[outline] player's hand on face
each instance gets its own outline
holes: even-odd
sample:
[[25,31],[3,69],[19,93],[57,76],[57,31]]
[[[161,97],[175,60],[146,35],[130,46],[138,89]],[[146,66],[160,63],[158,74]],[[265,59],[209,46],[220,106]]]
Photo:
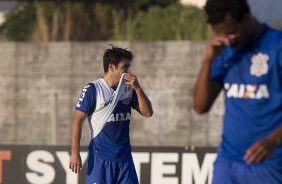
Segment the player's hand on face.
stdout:
[[141,88],[137,79],[137,77],[130,72],[128,74],[127,72],[124,76],[124,80],[127,81],[124,83],[131,85],[134,90],[137,90]]
[[269,138],[267,138],[258,141],[247,150],[244,156],[244,160],[249,164],[258,163],[263,161],[270,157],[277,147],[278,146],[275,142],[275,141]]
[[78,155],[74,154],[71,154],[69,165],[69,168],[73,171],[71,172],[79,173],[81,168],[82,168],[81,158],[79,154]]
[[224,37],[222,36],[216,36],[212,38],[208,47],[207,56],[208,58],[212,58],[218,55],[222,52],[225,47],[231,45],[233,43],[237,36],[235,34],[231,34],[229,35]]

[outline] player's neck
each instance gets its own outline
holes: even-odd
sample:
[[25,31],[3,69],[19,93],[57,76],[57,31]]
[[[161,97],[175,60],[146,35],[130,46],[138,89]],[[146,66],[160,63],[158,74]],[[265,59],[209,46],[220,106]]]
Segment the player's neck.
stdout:
[[107,83],[109,86],[113,88],[118,86],[118,81],[115,80],[111,75],[106,73],[107,74],[104,74],[103,78]]
[[251,42],[255,42],[255,40],[256,40],[263,34],[265,27],[265,25],[259,22],[254,18],[252,23],[251,30],[250,32],[252,33],[251,36],[252,36],[251,38]]

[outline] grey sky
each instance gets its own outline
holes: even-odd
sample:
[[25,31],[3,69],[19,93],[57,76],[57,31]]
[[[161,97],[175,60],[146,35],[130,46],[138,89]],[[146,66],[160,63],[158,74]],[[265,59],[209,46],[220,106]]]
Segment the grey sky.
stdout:
[[270,21],[278,21],[282,22],[282,1],[280,0],[248,0],[251,7],[251,9],[254,15],[261,21],[267,22]]
[[4,9],[4,11],[12,8],[15,3],[16,5],[16,2],[7,1],[3,1],[1,0],[0,3],[0,11],[3,11]]

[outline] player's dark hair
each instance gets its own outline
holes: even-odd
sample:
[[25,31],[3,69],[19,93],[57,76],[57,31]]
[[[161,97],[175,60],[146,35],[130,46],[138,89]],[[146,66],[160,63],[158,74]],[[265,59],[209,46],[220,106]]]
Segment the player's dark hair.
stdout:
[[241,22],[245,14],[249,14],[250,12],[250,8],[247,2],[247,0],[207,0],[206,5],[205,3],[204,9],[207,15],[207,22],[211,24],[215,24],[222,23],[227,14],[231,15],[231,17],[235,20],[239,22]]
[[121,48],[110,45],[113,48],[108,49],[104,52],[103,61],[104,72],[108,72],[109,64],[114,64],[116,66],[123,60],[125,60],[132,61],[133,57],[133,56],[132,52],[131,52],[126,49]]

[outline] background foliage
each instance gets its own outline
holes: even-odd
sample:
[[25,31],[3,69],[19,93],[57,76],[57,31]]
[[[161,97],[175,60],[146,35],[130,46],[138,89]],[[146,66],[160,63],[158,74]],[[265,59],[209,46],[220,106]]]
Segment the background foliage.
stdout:
[[140,0],[138,1],[131,1],[127,3],[94,3],[90,1],[80,2],[35,2],[20,2],[10,11],[6,15],[6,20],[0,28],[1,34],[5,36],[8,40],[15,41],[31,41],[38,42],[61,41],[84,41],[107,40],[201,40],[205,40],[212,34],[206,23],[203,10],[197,8],[192,6],[185,6],[181,5],[175,0]]

